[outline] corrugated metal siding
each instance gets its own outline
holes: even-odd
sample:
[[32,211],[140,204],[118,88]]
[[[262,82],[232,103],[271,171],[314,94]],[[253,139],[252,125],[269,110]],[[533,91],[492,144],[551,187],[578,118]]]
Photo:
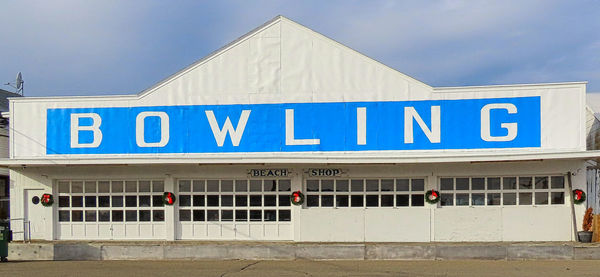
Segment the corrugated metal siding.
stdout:
[[596,150],[600,149],[600,122],[592,110],[588,108],[586,111],[586,144],[588,150]]

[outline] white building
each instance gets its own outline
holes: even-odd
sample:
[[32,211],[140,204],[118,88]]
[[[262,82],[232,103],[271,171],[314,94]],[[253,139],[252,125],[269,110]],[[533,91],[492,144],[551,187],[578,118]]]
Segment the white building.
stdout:
[[[57,240],[256,240],[369,242],[374,241],[567,241],[575,239],[586,204],[573,205],[571,189],[586,189],[587,161],[599,157],[600,153],[586,148],[586,84],[582,82],[549,84],[435,88],[403,74],[284,17],[277,17],[223,48],[139,94],[119,96],[19,98],[11,100],[11,156],[3,164],[11,169],[11,217],[30,220],[32,239]],[[34,203],[33,197],[51,193],[56,203],[49,207]],[[307,200],[300,206],[290,205],[290,193],[301,190]],[[424,202],[425,193],[433,189],[442,195],[438,204]],[[172,192],[177,198],[174,206],[162,205],[163,192]]]

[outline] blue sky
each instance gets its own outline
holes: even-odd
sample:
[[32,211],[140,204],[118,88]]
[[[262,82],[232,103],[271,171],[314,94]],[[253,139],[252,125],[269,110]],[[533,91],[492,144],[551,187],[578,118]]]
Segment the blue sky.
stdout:
[[[0,81],[5,83],[13,80],[18,71],[24,72],[26,96],[126,94],[138,93],[276,16],[281,14],[432,86],[453,86],[578,81],[588,81],[588,92],[600,92],[600,0],[565,1],[509,1],[213,1],[120,1],[115,0],[61,1],[3,0],[0,4]],[[7,86],[1,86],[8,91],[13,89]]]

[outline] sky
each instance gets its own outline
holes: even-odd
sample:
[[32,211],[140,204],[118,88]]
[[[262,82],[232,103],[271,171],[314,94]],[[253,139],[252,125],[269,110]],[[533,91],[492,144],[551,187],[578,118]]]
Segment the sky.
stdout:
[[[278,15],[283,15],[412,77],[435,87],[581,81],[588,81],[587,92],[600,92],[600,0],[555,1],[551,0],[453,1],[350,1],[214,1],[92,0],[80,1],[52,0],[0,0],[0,83],[14,82],[17,73],[22,72],[25,82],[25,96],[137,94]],[[12,87],[1,85],[2,89],[13,91]]]

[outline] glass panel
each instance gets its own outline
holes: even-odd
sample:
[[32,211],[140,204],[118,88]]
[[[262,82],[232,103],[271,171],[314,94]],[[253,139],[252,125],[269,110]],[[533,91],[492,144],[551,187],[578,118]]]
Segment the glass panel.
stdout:
[[379,180],[375,179],[370,179],[366,180],[366,191],[379,191]]
[[250,221],[262,221],[262,211],[260,210],[250,210]]
[[153,206],[155,207],[160,207],[164,206],[163,200],[163,196],[161,195],[155,195],[153,196],[152,197]]
[[283,179],[285,180],[279,180],[279,186],[278,190],[281,191],[291,191],[291,180],[287,179]]
[[81,196],[72,196],[71,201],[71,207],[83,207],[83,197]]
[[543,205],[548,204],[548,196],[549,196],[548,192],[536,192],[535,195],[535,204],[538,205]]
[[207,201],[206,199],[207,206],[209,206],[214,207],[219,206],[219,196],[217,195],[207,195]]
[[[475,206],[481,206],[485,205],[485,194],[483,193],[475,193],[471,195],[472,201],[472,205]],[[473,183],[472,184],[473,186]]]
[[501,194],[499,193],[488,193],[487,205],[491,206],[500,205],[501,203]]
[[137,207],[137,197],[135,196],[127,196],[126,195],[125,200],[126,207]]
[[[83,182],[79,181],[73,181],[71,184],[71,192],[74,193],[82,193],[83,191]],[[74,219],[73,221],[75,221]]]
[[247,192],[248,190],[248,181],[246,180],[235,180],[235,191],[238,192]]
[[[125,184],[125,191],[128,192],[137,192],[137,181],[126,181]],[[127,219],[126,220],[127,222]]]
[[552,176],[551,179],[551,188],[564,188],[564,177],[562,176]]
[[221,198],[221,206],[228,207],[234,206],[233,205],[233,196],[231,195],[222,195]]
[[424,206],[424,195],[422,194],[414,194],[410,196],[412,201],[411,206]]
[[[456,206],[468,206],[469,204],[469,194],[463,193],[457,193],[456,196]],[[458,182],[457,184],[457,189],[458,187]]]
[[454,188],[454,182],[453,178],[441,178],[441,185],[440,189],[443,190],[453,190]]
[[59,211],[59,222],[66,222],[70,221],[70,211]]
[[112,191],[113,193],[118,192],[123,192],[123,181],[112,181],[111,183]]
[[307,191],[310,192],[318,192],[319,190],[319,180],[307,180],[306,182],[307,187]]
[[[207,192],[218,192],[219,190],[219,180],[207,180],[206,187]],[[218,218],[218,215],[217,216]]]
[[275,195],[265,195],[264,198],[264,206],[276,206],[277,198],[277,196]]
[[179,190],[177,190],[181,193],[182,192],[190,192],[191,190],[191,181],[189,180],[179,180]]
[[109,222],[110,220],[110,211],[108,210],[102,210],[98,211],[98,221],[101,222]]
[[[469,178],[456,178],[456,190],[469,190]],[[463,204],[459,204],[458,199],[457,200],[457,205],[461,205]]]
[[503,193],[503,205],[516,205],[516,193]]
[[205,185],[205,181],[203,180],[193,180],[193,192],[205,192],[206,190]]
[[264,190],[265,192],[272,191],[277,191],[276,188],[276,180],[264,180]]
[[519,189],[522,189],[527,190],[532,189],[532,177],[519,177]]
[[253,192],[258,192],[262,191],[262,181],[260,180],[250,180],[250,191]]
[[502,179],[503,185],[503,189],[516,189],[517,185],[516,184],[516,177],[503,177]]
[[59,196],[59,207],[69,207],[70,205],[70,197],[68,196]]
[[349,200],[348,195],[336,195],[336,207],[348,207],[349,203]]
[[[164,182],[159,180],[155,181],[152,181],[152,191],[155,192],[164,192]],[[162,220],[153,220],[156,221],[164,221]]]
[[193,221],[205,221],[205,211],[203,210],[193,210]]
[[321,180],[321,191],[325,192],[329,192],[333,191],[334,185],[334,180],[328,179],[324,180]]
[[538,189],[548,189],[548,177],[544,176],[545,177],[535,177],[535,188]]
[[221,221],[233,221],[233,210],[222,210],[221,213]]
[[123,196],[112,196],[112,207],[123,207]]
[[260,195],[251,195],[250,198],[250,206],[254,206],[254,207],[258,206],[262,206],[262,199]]
[[137,211],[135,210],[127,210],[129,211],[125,211],[125,220],[128,222],[137,221]]
[[399,191],[409,191],[409,179],[396,179],[396,190]]
[[381,206],[384,207],[392,207],[394,206],[394,202],[393,195],[381,195]]
[[239,195],[235,196],[236,200],[236,204],[235,205],[239,207],[244,207],[248,205],[248,196],[244,195]]
[[[139,207],[150,207],[151,205],[151,200],[150,196],[139,196]],[[150,218],[149,215],[148,218]]]
[[289,210],[280,210],[279,213],[279,221],[291,221],[291,211]]
[[308,207],[318,207],[319,205],[319,196],[317,195],[308,195],[306,198],[306,202]]
[[564,192],[551,192],[551,204],[564,204]]
[[152,213],[153,217],[152,221],[157,222],[163,222],[164,220],[164,211],[162,210],[153,210]]
[[411,191],[416,192],[424,191],[424,179],[412,179],[411,182]]
[[193,206],[197,206],[195,207],[201,206],[205,206],[205,196],[203,195],[194,195],[193,198]]
[[151,220],[151,211],[149,210],[140,210],[139,213],[139,221],[142,222],[147,222]]
[[277,220],[276,211],[277,210],[265,210],[264,213],[264,221],[275,221]]
[[115,222],[122,222],[123,220],[123,211],[117,210],[118,211],[113,210],[112,213],[112,221]]
[[[59,193],[69,193],[70,191],[70,183],[66,181],[62,181],[58,182],[58,187]],[[65,220],[65,221],[69,221],[69,219]],[[68,218],[68,216],[66,217]]]
[[334,200],[334,196],[332,195],[322,195],[321,198],[321,207],[333,207]]
[[247,210],[236,210],[235,213],[235,220],[238,221],[248,221],[248,219]]
[[349,191],[349,181],[345,179],[343,180],[336,180],[336,191],[346,192]]
[[396,195],[396,206],[401,207],[405,206],[409,206],[409,195]]
[[182,207],[189,207],[191,204],[191,196],[189,195],[180,195],[179,200],[179,206]]
[[364,205],[364,200],[363,195],[352,195],[351,198],[351,207],[363,207]]
[[492,178],[487,178],[487,189],[490,190],[500,190],[500,178],[498,177],[494,177]]
[[471,182],[472,190],[485,190],[485,178],[471,178]]
[[110,207],[110,197],[108,196],[99,196],[98,199],[98,206],[101,207]]
[[453,194],[451,193],[441,193],[440,200],[442,206],[453,206],[454,204],[453,198]]
[[233,190],[233,180],[221,180],[221,191],[224,192],[232,192]]
[[290,200],[290,195],[279,195],[279,206],[289,206],[291,205]]
[[381,191],[393,191],[394,189],[394,180],[392,179],[382,179],[381,182]]
[[85,196],[85,206],[88,207],[96,207],[96,196]]
[[519,205],[531,205],[532,203],[532,193],[528,192],[529,193],[519,193]]
[[191,221],[191,211],[189,210],[179,210],[179,221]]
[[207,221],[219,221],[219,211],[217,210],[206,210],[207,214],[206,215]]
[[96,222],[96,211],[94,210],[87,210],[89,211],[85,211],[85,221],[88,222]]
[[351,180],[351,191],[354,192],[360,192],[364,191],[364,180],[360,179],[355,179]]
[[108,181],[99,181],[98,184],[98,192],[101,193],[109,193],[110,191],[110,182]]
[[378,195],[366,195],[366,206],[369,207],[378,207],[379,205],[379,199]]
[[72,222],[82,222],[83,220],[83,211],[79,210],[73,210],[71,213]]
[[[151,182],[149,181],[139,181],[139,192],[150,192],[151,190]],[[148,222],[150,218],[148,215]],[[142,221],[141,218],[140,216],[140,221]]]

